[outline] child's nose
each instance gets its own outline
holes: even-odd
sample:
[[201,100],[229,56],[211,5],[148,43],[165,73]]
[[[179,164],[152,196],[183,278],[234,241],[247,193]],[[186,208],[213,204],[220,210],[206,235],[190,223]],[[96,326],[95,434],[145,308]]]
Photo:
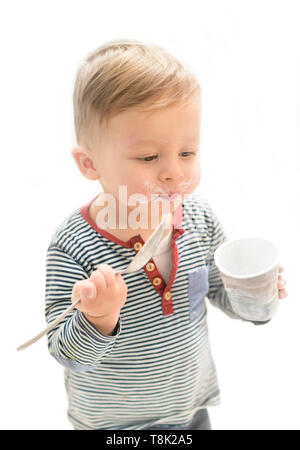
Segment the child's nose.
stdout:
[[160,172],[160,179],[164,181],[169,181],[174,180],[179,181],[184,178],[184,173],[179,163],[177,162],[168,162],[168,163],[164,165]]

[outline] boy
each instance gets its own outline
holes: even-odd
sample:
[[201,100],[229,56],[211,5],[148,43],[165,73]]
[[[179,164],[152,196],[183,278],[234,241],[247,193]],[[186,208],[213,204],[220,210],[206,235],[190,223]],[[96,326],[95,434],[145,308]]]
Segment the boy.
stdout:
[[[71,152],[80,171],[87,179],[100,181],[104,192],[66,218],[51,239],[47,255],[46,284],[46,318],[49,323],[80,296],[82,302],[54,329],[47,334],[50,354],[65,367],[65,383],[69,401],[68,416],[75,429],[124,429],[128,430],[155,429],[211,429],[207,407],[219,404],[219,389],[207,335],[205,296],[232,318],[245,320],[234,312],[213,259],[214,251],[226,239],[218,219],[204,199],[192,194],[200,182],[199,136],[200,126],[200,88],[196,79],[185,66],[161,48],[134,41],[117,41],[108,43],[91,53],[78,70],[74,91],[75,130],[78,145]],[[130,274],[115,274],[115,270],[126,268],[160,221],[163,214],[168,220],[163,239],[155,254],[141,270]],[[135,207],[138,199],[142,199],[139,208]]]

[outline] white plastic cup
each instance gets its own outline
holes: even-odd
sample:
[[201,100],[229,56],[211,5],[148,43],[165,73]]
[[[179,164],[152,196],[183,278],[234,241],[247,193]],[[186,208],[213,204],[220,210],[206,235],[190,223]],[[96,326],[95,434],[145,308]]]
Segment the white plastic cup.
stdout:
[[233,310],[239,315],[247,320],[256,321],[266,321],[271,319],[277,311],[279,303],[278,290],[279,256],[278,250],[274,243],[268,240],[260,238],[242,238],[240,239],[233,239],[225,242],[219,246],[214,255],[215,263],[218,268],[225,288],[228,294]]

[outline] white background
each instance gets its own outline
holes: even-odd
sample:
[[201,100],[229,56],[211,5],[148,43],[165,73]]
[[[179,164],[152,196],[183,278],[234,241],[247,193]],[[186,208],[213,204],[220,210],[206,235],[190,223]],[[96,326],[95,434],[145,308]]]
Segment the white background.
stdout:
[[198,75],[203,90],[202,153],[202,182],[198,191],[204,193],[219,216],[229,237],[256,235],[271,239],[278,245],[287,281],[288,298],[281,301],[280,310],[268,325],[256,326],[231,319],[209,305],[210,338],[222,395],[221,406],[209,408],[213,429],[300,429],[299,289],[300,167],[299,161],[300,75],[300,18],[298,1],[176,1],[172,0],[130,1],[8,1],[0,5],[1,84],[1,192],[2,196],[1,245],[2,250],[1,313],[1,429],[72,429],[66,417],[67,402],[63,382],[63,369],[48,353],[45,338],[19,354],[15,348],[44,327],[44,284],[46,251],[51,235],[66,216],[99,193],[99,185],[82,177],[70,156],[74,142],[72,107],[72,89],[76,70],[80,61],[87,53],[106,41],[119,38],[143,39],[165,47],[176,56],[187,62]]

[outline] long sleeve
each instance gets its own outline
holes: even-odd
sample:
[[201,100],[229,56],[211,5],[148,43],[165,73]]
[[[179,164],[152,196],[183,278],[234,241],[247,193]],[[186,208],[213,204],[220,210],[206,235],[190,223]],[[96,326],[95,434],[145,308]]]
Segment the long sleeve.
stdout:
[[[120,331],[120,321],[118,324],[115,335],[111,336],[105,336],[90,323],[80,311],[74,309],[53,329],[47,335],[50,354],[58,361],[66,367],[70,368],[77,371],[87,371],[92,369],[101,362],[102,358],[110,352]],[[89,267],[84,267],[57,246],[49,246],[47,253],[46,264],[46,284],[45,295],[46,299],[45,312],[46,320],[49,323],[56,319],[63,311],[71,305],[71,297],[74,284],[78,281],[89,277],[88,273]]]

